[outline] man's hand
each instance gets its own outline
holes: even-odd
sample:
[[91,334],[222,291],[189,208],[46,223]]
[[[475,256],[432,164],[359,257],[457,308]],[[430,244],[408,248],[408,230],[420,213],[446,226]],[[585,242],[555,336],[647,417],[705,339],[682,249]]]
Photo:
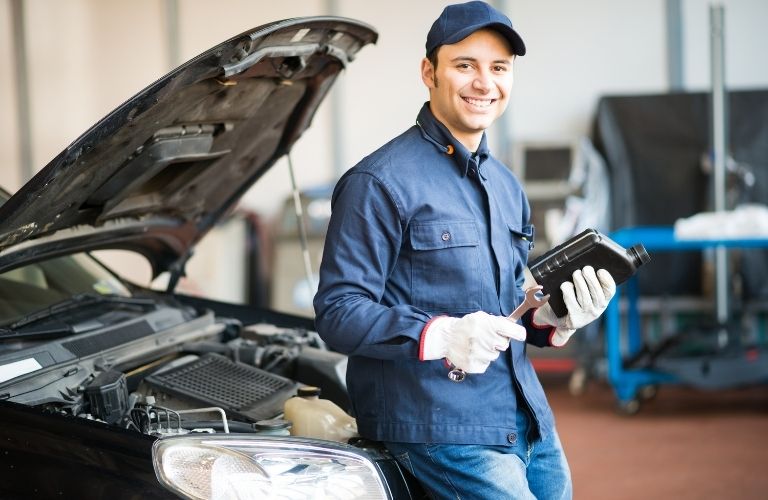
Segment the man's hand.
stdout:
[[534,312],[533,319],[534,325],[548,325],[555,326],[556,330],[551,340],[552,345],[561,346],[565,344],[576,329],[583,327],[598,318],[604,311],[615,293],[616,287],[615,283],[609,272],[603,269],[598,270],[596,274],[592,266],[585,266],[584,268],[573,273],[573,283],[568,281],[561,284],[564,302],[568,311],[567,315],[561,318],[557,317],[548,303]]
[[420,360],[429,360],[446,358],[455,366],[468,373],[484,373],[492,361],[498,358],[500,352],[509,348],[510,339],[525,341],[526,331],[524,327],[504,317],[492,315],[479,311],[460,318],[443,316],[435,318],[428,323],[421,335]]

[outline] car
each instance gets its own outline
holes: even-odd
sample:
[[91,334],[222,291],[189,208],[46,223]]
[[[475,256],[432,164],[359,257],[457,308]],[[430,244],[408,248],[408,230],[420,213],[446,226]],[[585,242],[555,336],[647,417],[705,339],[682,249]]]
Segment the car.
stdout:
[[[235,207],[242,195],[301,137],[334,80],[362,47],[377,42],[376,30],[362,22],[334,17],[310,17],[274,22],[240,34],[208,50],[146,87],[90,128],[13,195],[0,193],[0,461],[2,498],[152,499],[157,498],[419,498],[424,493],[380,444],[355,437],[338,441],[289,434],[283,406],[303,386],[317,386],[334,405],[348,409],[344,377],[346,357],[325,348],[310,319],[259,307],[227,303],[178,293],[177,286],[196,244]],[[93,255],[99,250],[116,250],[141,254],[151,265],[153,276],[168,274],[168,286],[160,291],[125,280]]]

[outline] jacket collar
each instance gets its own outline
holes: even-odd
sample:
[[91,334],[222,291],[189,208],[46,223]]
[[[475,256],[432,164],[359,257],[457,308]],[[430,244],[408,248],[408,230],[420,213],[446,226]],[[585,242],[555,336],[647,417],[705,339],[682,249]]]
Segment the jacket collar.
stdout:
[[445,126],[433,115],[429,107],[429,102],[425,102],[418,115],[416,123],[420,127],[423,138],[432,143],[444,154],[451,156],[459,170],[462,177],[466,176],[471,165],[476,165],[479,167],[491,155],[487,143],[487,138],[484,131],[474,159],[472,153],[459,141],[455,138]]

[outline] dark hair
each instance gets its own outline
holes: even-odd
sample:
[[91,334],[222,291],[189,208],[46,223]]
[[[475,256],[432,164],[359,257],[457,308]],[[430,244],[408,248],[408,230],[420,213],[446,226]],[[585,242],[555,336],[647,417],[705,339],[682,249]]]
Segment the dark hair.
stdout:
[[429,61],[432,65],[435,70],[436,70],[438,62],[438,52],[441,46],[437,46],[439,47],[436,47],[426,56]]

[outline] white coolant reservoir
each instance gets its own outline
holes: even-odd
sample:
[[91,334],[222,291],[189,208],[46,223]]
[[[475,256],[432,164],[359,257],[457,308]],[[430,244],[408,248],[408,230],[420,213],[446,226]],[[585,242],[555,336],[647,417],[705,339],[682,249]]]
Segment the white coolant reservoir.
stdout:
[[333,402],[320,398],[320,389],[316,387],[303,387],[298,389],[298,395],[287,400],[284,406],[284,418],[292,423],[290,434],[294,436],[308,437],[343,442],[347,442],[349,438],[358,436],[356,421]]

